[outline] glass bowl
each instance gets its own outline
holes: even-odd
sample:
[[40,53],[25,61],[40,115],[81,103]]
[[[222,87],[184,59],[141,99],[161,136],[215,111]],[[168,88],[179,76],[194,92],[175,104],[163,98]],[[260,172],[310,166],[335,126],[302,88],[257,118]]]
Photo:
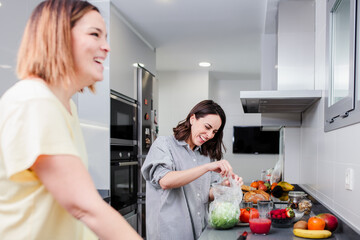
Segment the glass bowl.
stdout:
[[271,222],[272,227],[279,228],[287,228],[292,226],[292,218],[279,219],[275,219],[273,218],[272,217]]

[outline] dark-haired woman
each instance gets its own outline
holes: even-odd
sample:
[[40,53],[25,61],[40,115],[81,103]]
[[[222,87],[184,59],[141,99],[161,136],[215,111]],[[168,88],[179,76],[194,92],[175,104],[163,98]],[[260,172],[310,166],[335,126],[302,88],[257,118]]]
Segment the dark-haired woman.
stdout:
[[191,240],[199,238],[206,225],[206,211],[209,200],[213,200],[213,195],[211,189],[211,184],[220,179],[218,172],[222,176],[231,176],[241,185],[243,179],[234,174],[231,165],[225,160],[221,160],[223,144],[222,140],[226,117],[222,107],[210,100],[204,100],[196,105],[190,112],[185,120],[179,123],[177,127],[173,129],[174,136],[158,137],[152,145],[142,168],[142,174],[147,182],[146,189],[146,204],[147,240],[163,240],[167,239],[178,240]]

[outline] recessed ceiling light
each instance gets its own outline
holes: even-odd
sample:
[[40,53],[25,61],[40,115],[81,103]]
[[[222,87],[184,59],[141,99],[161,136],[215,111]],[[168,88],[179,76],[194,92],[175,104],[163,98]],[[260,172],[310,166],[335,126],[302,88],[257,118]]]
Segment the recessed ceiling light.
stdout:
[[11,66],[9,65],[0,65],[0,68],[7,69],[11,69]]
[[2,4],[0,1],[0,6],[1,8]]
[[210,67],[211,65],[211,63],[207,62],[201,62],[200,61],[199,66],[204,67]]
[[141,66],[139,67],[144,67],[145,65],[141,63],[133,63],[133,66],[136,67]]

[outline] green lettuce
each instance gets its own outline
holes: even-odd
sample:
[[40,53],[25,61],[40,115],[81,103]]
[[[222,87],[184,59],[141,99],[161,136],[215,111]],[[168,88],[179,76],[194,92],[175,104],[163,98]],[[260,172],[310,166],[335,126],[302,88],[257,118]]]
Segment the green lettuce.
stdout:
[[232,227],[237,224],[239,220],[240,212],[239,206],[237,206],[233,203],[229,202],[212,202],[210,206],[209,219],[209,223],[213,228],[220,229],[227,229]]

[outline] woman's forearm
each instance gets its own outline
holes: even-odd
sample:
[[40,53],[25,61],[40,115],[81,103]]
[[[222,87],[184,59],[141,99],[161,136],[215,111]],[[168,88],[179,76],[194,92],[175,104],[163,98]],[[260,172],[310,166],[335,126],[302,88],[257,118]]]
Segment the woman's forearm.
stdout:
[[39,157],[31,169],[35,171],[40,180],[61,206],[62,206],[73,216],[83,222],[102,240],[112,239],[116,240],[125,239],[137,240],[141,238],[119,213],[104,201],[102,200],[95,187],[88,172],[80,159],[74,156],[67,155],[43,156]]
[[142,239],[137,233],[120,214],[111,207],[105,202],[101,200],[96,207],[91,208],[91,211],[83,215],[79,220],[85,223],[88,227],[94,231],[101,240],[111,239],[138,240]]
[[168,189],[181,187],[195,180],[204,174],[209,171],[208,164],[204,164],[204,165],[181,171],[173,171],[169,172],[162,178],[161,178],[159,182],[162,189]]

